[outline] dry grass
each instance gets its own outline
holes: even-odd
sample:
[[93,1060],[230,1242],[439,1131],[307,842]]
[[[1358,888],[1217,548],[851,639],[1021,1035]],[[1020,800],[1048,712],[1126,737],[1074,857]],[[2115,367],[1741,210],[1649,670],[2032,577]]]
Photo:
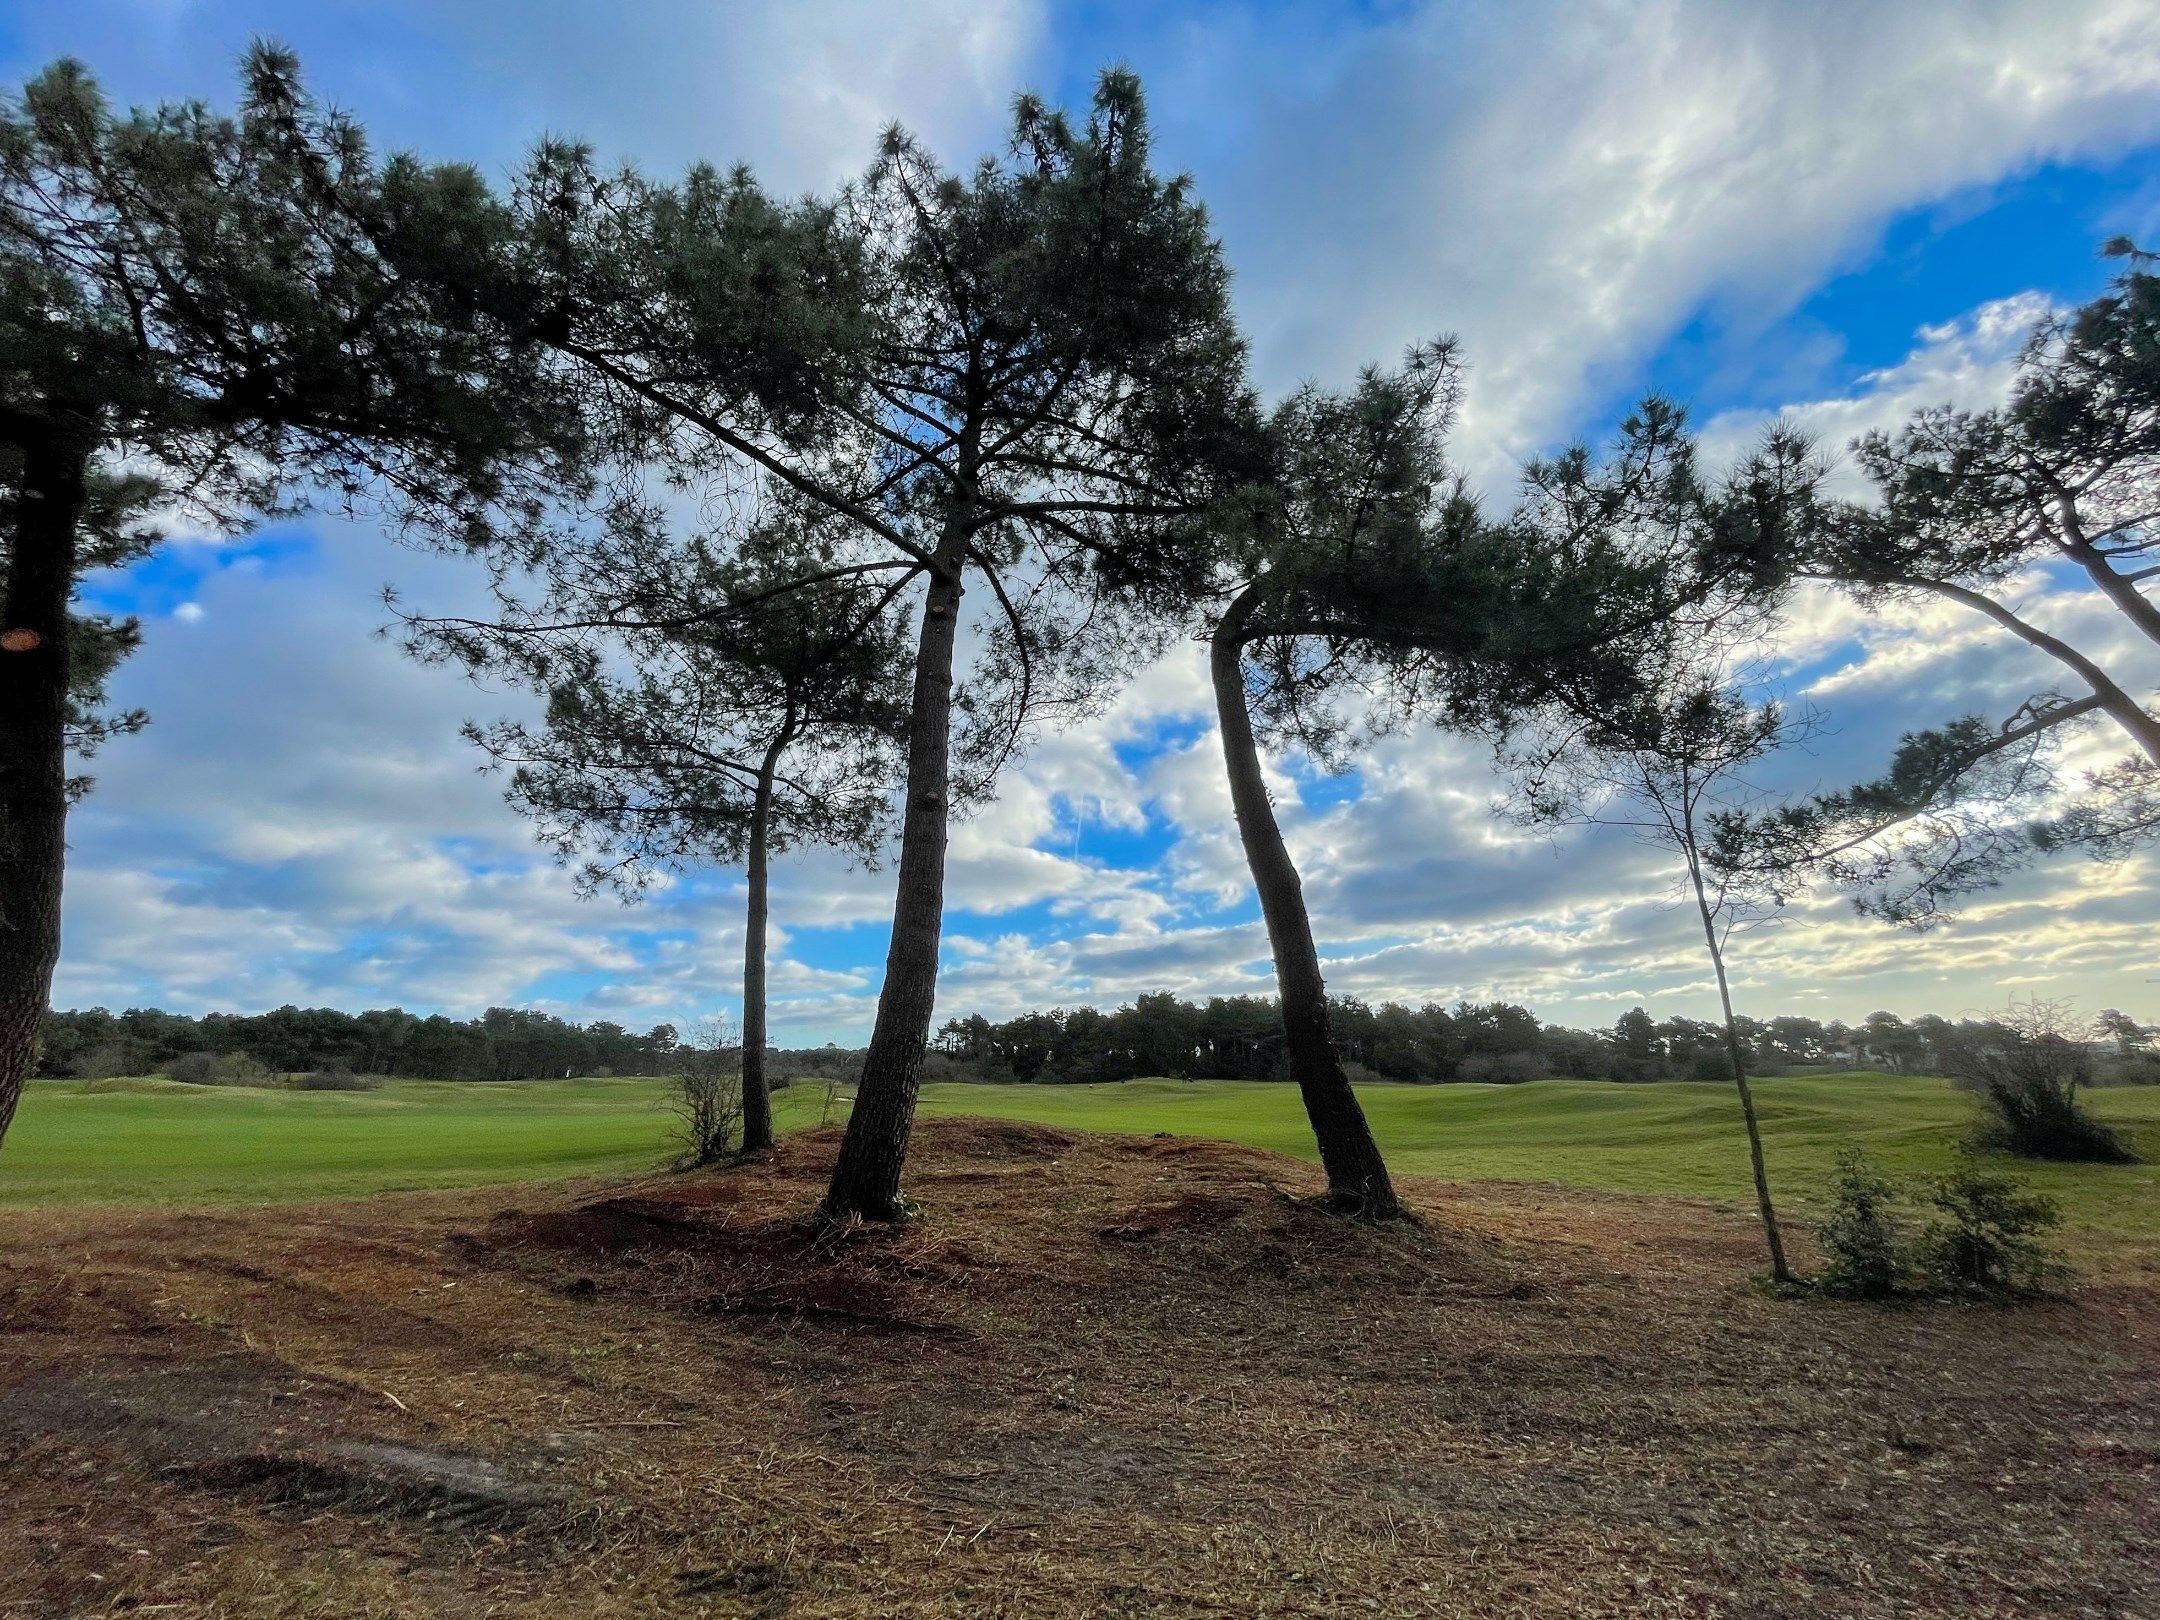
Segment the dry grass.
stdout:
[[2072,1298],[2012,1311],[1795,1304],[1753,1290],[1754,1232],[1730,1209],[1543,1189],[1410,1184],[1425,1224],[1375,1231],[1314,1212],[1309,1167],[1251,1149],[973,1121],[924,1122],[911,1187],[931,1216],[903,1230],[821,1234],[808,1222],[834,1136],[792,1137],[769,1165],[559,1192],[520,1212],[484,1191],[200,1216],[68,1213],[14,1218],[0,1243],[0,1615],[624,1615],[2148,1615],[2160,1612],[2149,1534],[2160,1499],[2155,1297],[2135,1278],[2089,1280]]

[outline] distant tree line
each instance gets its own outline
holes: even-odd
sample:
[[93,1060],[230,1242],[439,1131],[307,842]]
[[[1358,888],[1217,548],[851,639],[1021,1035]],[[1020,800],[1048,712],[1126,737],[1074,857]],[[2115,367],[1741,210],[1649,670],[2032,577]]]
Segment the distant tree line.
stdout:
[[55,1011],[44,1022],[37,1071],[44,1076],[101,1078],[162,1073],[192,1054],[243,1057],[272,1074],[348,1070],[358,1075],[458,1080],[519,1080],[602,1074],[672,1073],[685,1056],[675,1028],[663,1023],[640,1035],[606,1020],[580,1026],[540,1011],[491,1008],[477,1018],[458,1020],[438,1014],[424,1017],[392,1007],[358,1013],[288,1005],[260,1015],[212,1013],[199,1018],[152,1009]]
[[[545,1012],[495,1007],[472,1019],[416,1014],[396,1008],[351,1012],[287,1005],[259,1015],[212,1013],[197,1017],[150,1008],[49,1011],[42,1027],[35,1071],[40,1077],[99,1079],[178,1073],[191,1057],[238,1060],[201,1071],[222,1079],[348,1071],[356,1076],[475,1081],[624,1076],[676,1076],[716,1055],[731,1070],[741,1067],[744,1051],[732,1028],[716,1021],[717,1035],[698,1022],[683,1030],[663,1022],[640,1034],[606,1019],[580,1025]],[[766,1062],[775,1088],[799,1081],[854,1083],[860,1069],[861,1051],[832,1045],[794,1050],[766,1048]]]
[[[348,1070],[362,1076],[484,1081],[619,1075],[676,1075],[710,1054],[739,1066],[743,1050],[731,1035],[715,1050],[666,1022],[639,1034],[608,1020],[577,1024],[545,1012],[496,1007],[468,1020],[382,1008],[358,1013],[287,1005],[266,1013],[192,1016],[149,1008],[52,1011],[43,1026],[36,1073],[49,1078],[110,1078],[168,1073],[193,1054],[238,1058],[269,1075]],[[1530,1009],[1507,1001],[1404,1004],[1337,997],[1330,1000],[1331,1024],[1351,1077],[1415,1083],[1518,1082],[1550,1077],[1624,1081],[1731,1079],[1725,1032],[1717,1023],[1632,1008],[1607,1029],[1585,1030],[1542,1022]],[[999,1023],[978,1015],[948,1020],[937,1034],[927,1078],[998,1083],[1079,1083],[1150,1078],[1280,1080],[1289,1075],[1280,1005],[1270,996],[1215,997],[1195,1003],[1161,991],[1109,1010],[1083,1006],[1029,1012]],[[1752,1074],[1851,1068],[1933,1076],[1957,1071],[1958,1057],[2011,1039],[2005,1021],[1876,1012],[1855,1024],[1796,1015],[1736,1019]],[[2160,1029],[2111,1008],[2095,1020],[2084,1048],[2100,1083],[2160,1083]],[[831,1045],[766,1051],[772,1082],[858,1080],[863,1051]]]
[[[1544,1023],[1526,1007],[1503,1001],[1408,1006],[1337,997],[1329,1000],[1332,1032],[1352,1077],[1418,1083],[1527,1081],[1552,1076],[1618,1081],[1731,1080],[1731,1059],[1722,1025],[1680,1016],[1657,1019],[1638,1006],[1604,1029],[1585,1030]],[[1273,997],[1215,997],[1201,1004],[1159,992],[1112,1011],[1085,1007],[1030,1012],[998,1024],[979,1015],[947,1021],[936,1038],[948,1077],[994,1081],[1072,1083],[1158,1076],[1198,1079],[1277,1079],[1288,1074],[1282,1020]],[[1736,1019],[1745,1060],[1756,1075],[1810,1068],[1854,1068],[1913,1074],[1947,1074],[1960,1051],[2003,1038],[2001,1022],[1925,1015],[1909,1020],[1878,1010],[1857,1024],[1795,1015]],[[2160,1081],[2160,1032],[2112,1009],[2095,1023],[2091,1045],[2103,1080]]]

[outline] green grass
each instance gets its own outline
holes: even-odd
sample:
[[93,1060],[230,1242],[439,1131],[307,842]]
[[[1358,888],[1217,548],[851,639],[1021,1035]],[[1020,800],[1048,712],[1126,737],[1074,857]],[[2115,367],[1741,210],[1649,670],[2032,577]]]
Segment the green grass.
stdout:
[[[648,1079],[580,1080],[475,1084],[395,1080],[371,1092],[306,1092],[264,1088],[191,1086],[153,1080],[31,1083],[0,1159],[0,1204],[268,1202],[631,1172],[653,1168],[669,1157],[675,1122],[665,1106],[666,1082]],[[781,1094],[783,1129],[814,1120],[820,1099],[804,1088]]]
[[[1729,1085],[1702,1083],[1621,1084],[1555,1080],[1520,1085],[1370,1086],[1359,1091],[1374,1131],[1395,1173],[1449,1178],[1548,1181],[1597,1189],[1743,1201],[1753,1198],[1737,1098]],[[1755,1081],[1774,1193],[1799,1208],[1820,1206],[1842,1149],[1856,1146],[1898,1178],[1949,1170],[1969,1136],[1974,1104],[1940,1079],[1853,1074]],[[1226,1082],[1149,1081],[1085,1087],[932,1086],[924,1095],[926,1113],[988,1113],[1078,1128],[1217,1136],[1308,1158],[1316,1156],[1296,1091],[1290,1086]],[[2015,1176],[2061,1201],[2069,1228],[2160,1245],[2160,1133],[2160,1087],[2106,1089],[2089,1094],[2096,1113],[2126,1132],[2147,1163],[2131,1166],[2057,1165],[1999,1158]]]
[[[661,1081],[625,1079],[483,1084],[393,1082],[372,1093],[322,1093],[182,1086],[160,1080],[32,1083],[0,1160],[0,1204],[263,1202],[643,1171],[667,1159],[671,1126]],[[1516,1086],[1363,1087],[1361,1097],[1396,1172],[1464,1179],[1511,1179],[1738,1201],[1750,1195],[1734,1094],[1712,1083],[1627,1085],[1550,1081]],[[1857,1145],[1895,1175],[1935,1172],[1953,1163],[1971,1120],[1971,1102],[1940,1081],[1868,1074],[1764,1080],[1756,1083],[1775,1186],[1799,1207],[1818,1202],[1840,1149]],[[1254,1083],[1146,1081],[1086,1087],[934,1085],[923,1092],[925,1114],[989,1114],[1081,1129],[1214,1136],[1311,1158],[1313,1148],[1294,1087]],[[2021,1179],[2061,1199],[2069,1226],[2139,1246],[2160,1240],[2160,1163],[2126,1167],[2016,1164]],[[2094,1092],[2094,1110],[2129,1133],[2147,1160],[2160,1160],[2160,1087]],[[823,1088],[796,1086],[775,1098],[782,1130],[816,1121]]]

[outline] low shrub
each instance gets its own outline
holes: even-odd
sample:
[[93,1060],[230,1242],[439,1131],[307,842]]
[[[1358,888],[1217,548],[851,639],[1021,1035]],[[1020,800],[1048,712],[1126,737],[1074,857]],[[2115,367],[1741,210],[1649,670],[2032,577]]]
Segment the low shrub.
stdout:
[[2037,1000],[2013,1006],[1996,1020],[1962,1027],[1944,1051],[1945,1067],[1954,1084],[1978,1096],[1986,1111],[1981,1143],[2021,1156],[2062,1161],[2124,1163],[2136,1160],[2126,1143],[2078,1102],[2077,1090],[2093,1078],[2093,1058],[2080,1033],[2073,1028],[2063,1004]]
[[152,1073],[155,1065],[146,1055],[140,1043],[121,1040],[110,1040],[99,1043],[76,1057],[68,1067],[68,1072],[77,1078],[90,1080],[139,1077]]
[[1459,1061],[1457,1077],[1460,1081],[1475,1083],[1516,1084],[1547,1078],[1549,1070],[1544,1058],[1537,1053],[1513,1052],[1497,1054],[1468,1054]]
[[1822,1293],[1851,1300],[1901,1297],[2019,1300],[2041,1293],[2064,1269],[2044,1238],[2060,1221],[2056,1203],[1973,1160],[1927,1183],[1918,1200],[1934,1213],[1917,1236],[1909,1235],[1896,1213],[1909,1196],[1879,1173],[1859,1153],[1849,1151],[1840,1158],[1830,1215],[1815,1229],[1827,1263],[1814,1280]]
[[2024,1297],[2039,1293],[2063,1268],[2043,1237],[2060,1223],[2059,1208],[2052,1199],[2026,1190],[2010,1179],[1971,1162],[1932,1183],[1926,1199],[1936,1212],[1914,1246],[1916,1269],[1929,1292],[1953,1296]]
[[2160,1052],[2145,1050],[2108,1055],[2096,1065],[2093,1084],[2107,1086],[2139,1086],[2160,1085]]
[[1817,1226],[1817,1237],[1828,1261],[1817,1282],[1825,1291],[1839,1297],[1880,1299],[1898,1292],[1905,1279],[1904,1243],[1892,1212],[1898,1197],[1896,1189],[1858,1151],[1848,1149],[1839,1158],[1831,1214]]
[[260,1086],[269,1080],[269,1072],[263,1064],[244,1053],[191,1052],[174,1059],[167,1069],[167,1077],[179,1083],[209,1086]]
[[678,1077],[670,1104],[678,1120],[678,1135],[684,1147],[683,1162],[687,1168],[709,1165],[728,1157],[737,1143],[743,1112],[741,1075],[721,1062],[718,1054],[703,1053]]

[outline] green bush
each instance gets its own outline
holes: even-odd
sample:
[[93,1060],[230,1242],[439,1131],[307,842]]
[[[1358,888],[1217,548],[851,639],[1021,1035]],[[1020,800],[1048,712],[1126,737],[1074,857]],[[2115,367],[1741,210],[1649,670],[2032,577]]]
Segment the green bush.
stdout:
[[1823,1293],[1844,1299],[1883,1299],[1897,1296],[1979,1299],[2025,1299],[2041,1292],[2064,1269],[2043,1238],[2060,1221],[2056,1204],[1975,1160],[1927,1183],[1918,1200],[1934,1213],[1916,1237],[1907,1234],[1896,1214],[1908,1196],[1856,1152],[1847,1151],[1839,1161],[1830,1214],[1815,1230],[1827,1262],[1814,1281]]
[[174,1059],[167,1067],[167,1077],[176,1082],[194,1085],[263,1085],[269,1078],[267,1068],[245,1053],[190,1052]]
[[1927,1200],[1937,1213],[1922,1233],[1915,1248],[1916,1269],[1930,1293],[1971,1297],[2024,1297],[2040,1292],[2062,1268],[2043,1237],[2060,1223],[2059,1208],[2052,1199],[2026,1191],[2015,1182],[1973,1161],[1932,1183]]
[[1905,1282],[1906,1264],[1903,1239],[1891,1212],[1898,1199],[1897,1190],[1858,1151],[1847,1149],[1839,1158],[1830,1216],[1817,1226],[1817,1236],[1828,1262],[1818,1280],[1823,1290],[1839,1297],[1880,1299],[1898,1292]]

